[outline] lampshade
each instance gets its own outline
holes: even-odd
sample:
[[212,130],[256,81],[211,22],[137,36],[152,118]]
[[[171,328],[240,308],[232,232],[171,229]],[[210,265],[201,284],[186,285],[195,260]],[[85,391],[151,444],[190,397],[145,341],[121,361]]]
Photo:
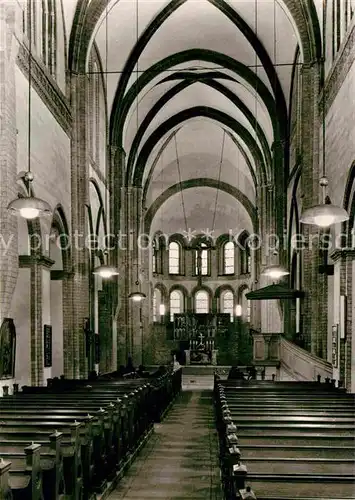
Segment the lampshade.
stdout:
[[140,302],[146,298],[146,295],[144,293],[137,291],[129,294],[128,298],[135,302]]
[[290,274],[283,266],[279,265],[272,265],[266,267],[261,274],[270,277],[274,279],[278,279],[282,277]]
[[52,210],[49,204],[45,201],[39,198],[28,196],[30,197],[17,198],[11,201],[7,207],[10,212],[26,219],[34,219],[41,216],[48,216],[52,214]]
[[327,196],[324,204],[314,206],[307,209],[301,214],[300,221],[301,223],[306,224],[315,225],[319,227],[328,227],[334,224],[346,221],[350,218],[346,210],[342,208],[335,205],[331,204],[329,197]]
[[99,275],[100,277],[104,279],[108,279],[119,274],[117,270],[113,267],[108,265],[102,265],[97,267],[93,270],[93,274]]
[[159,312],[161,316],[164,316],[165,314],[165,306],[164,304],[160,304],[159,308]]
[[236,315],[237,317],[241,317],[242,315],[242,307],[239,303],[237,306],[236,304]]

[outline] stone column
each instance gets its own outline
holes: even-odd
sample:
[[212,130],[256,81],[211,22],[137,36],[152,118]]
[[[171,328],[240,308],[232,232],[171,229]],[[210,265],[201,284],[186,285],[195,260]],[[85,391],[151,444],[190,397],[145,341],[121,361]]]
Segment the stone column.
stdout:
[[[273,283],[270,279],[260,274],[266,266],[280,263],[280,255],[274,255],[272,250],[268,246],[275,245],[274,238],[271,238],[272,235],[276,235],[276,216],[272,210],[273,204],[273,196],[274,190],[270,185],[260,188],[258,195],[262,202],[260,207],[258,207],[260,215],[260,226],[263,230],[260,234],[262,246],[258,251],[259,259],[259,269],[258,288],[262,288]],[[258,323],[252,326],[258,328],[260,326],[262,333],[273,332],[281,332],[282,328],[280,321],[280,314],[278,310],[278,304],[277,300],[260,300]]]
[[[143,266],[144,262],[145,247],[147,244],[147,240],[141,237],[143,232],[142,215],[142,188],[131,187],[130,190],[130,220],[133,244],[131,251],[131,257],[130,261],[132,266],[131,285],[131,291],[139,290],[144,293],[145,287],[145,274]],[[131,332],[132,354],[134,365],[137,366],[142,363],[142,345],[143,323],[143,310],[144,304],[142,302],[131,304]],[[138,280],[139,285],[135,284]]]
[[[305,347],[314,354],[326,360],[327,356],[327,275],[319,273],[319,252],[318,245],[309,245],[310,241],[318,234],[318,230],[313,226],[303,225],[303,233],[307,242],[306,249],[302,251],[303,279],[302,288],[305,293],[305,297],[301,305],[302,328],[305,339]],[[301,72],[302,80],[301,138],[302,174],[301,178],[302,198],[302,210],[321,202],[319,182],[320,177],[319,154],[319,135],[321,123],[318,104],[321,66],[319,62],[308,65],[303,65]]]
[[128,297],[130,288],[129,283],[130,283],[131,269],[129,259],[129,248],[130,236],[128,220],[128,203],[127,188],[121,186],[120,207],[120,238],[118,254],[120,276],[119,278],[117,314],[117,359],[118,365],[125,365],[130,354],[128,342],[128,320],[129,306],[130,306]]
[[30,276],[31,302],[31,317],[30,322],[31,326],[30,347],[31,384],[35,386],[42,385],[43,383],[43,349],[42,332],[43,328],[41,311],[42,289],[42,276],[41,267],[35,258],[34,260],[30,265],[31,272]]
[[121,325],[125,331],[126,358],[131,355],[135,364],[141,364],[141,347],[142,343],[138,339],[140,335],[140,320],[141,314],[140,309],[140,305],[128,299],[130,293],[139,289],[139,285],[136,285],[136,280],[141,281],[141,255],[138,247],[141,224],[142,212],[142,188],[128,187],[122,189],[122,212],[121,225],[123,233],[127,234],[127,243],[122,255],[124,264],[124,274],[122,290],[123,294],[122,299],[122,305],[125,311],[124,313],[125,323]]
[[15,289],[18,272],[18,258],[17,237],[18,227],[16,218],[7,211],[7,204],[18,196],[18,189],[16,181],[17,169],[16,92],[15,85],[15,67],[18,48],[15,36],[15,1],[1,1],[0,6],[0,226],[1,230],[0,241],[0,326],[9,313],[13,294]]
[[284,141],[278,140],[273,143],[273,161],[275,177],[274,180],[273,201],[274,215],[273,231],[278,236],[280,245],[279,248],[279,260],[280,264],[285,265],[287,264],[287,253],[285,248],[284,250],[284,236],[287,225],[286,218],[287,212],[286,199],[287,195],[285,179],[284,175],[280,175],[279,172],[284,172],[285,166],[284,158],[285,154],[285,145]]
[[[279,173],[285,171],[285,154],[290,154],[286,147],[285,141],[277,140],[273,144],[274,173],[279,172],[275,175],[274,182],[274,208],[275,216],[274,231],[277,236],[279,245],[278,248],[278,256],[277,263],[283,266],[290,271],[289,267],[287,239],[287,183],[284,176]],[[287,338],[291,338],[290,331],[290,320],[292,304],[291,299],[281,302],[282,325],[281,330]],[[283,282],[290,283],[290,276],[286,276]]]
[[73,239],[72,250],[72,264],[73,272],[71,280],[73,298],[72,305],[72,329],[70,333],[72,340],[64,338],[64,346],[68,343],[70,347],[64,353],[64,369],[66,377],[83,378],[87,377],[87,364],[84,329],[84,319],[89,317],[89,277],[90,267],[89,252],[85,244],[87,233],[87,205],[89,201],[88,190],[88,167],[87,122],[87,75],[72,73],[71,78],[71,95],[73,124],[72,133],[71,164],[71,219]]
[[210,264],[211,274],[211,279],[214,280],[218,280],[219,278],[220,266],[220,262],[224,260],[219,258],[220,256],[216,246],[212,246],[210,250],[211,266]]
[[[331,258],[335,263],[335,272],[339,272],[338,280],[339,288],[334,291],[337,296],[333,306],[336,308],[332,316],[329,311],[330,316],[334,318],[333,323],[339,323],[339,337],[340,361],[338,369],[339,371],[339,379],[344,382],[344,387],[350,392],[354,392],[355,382],[354,370],[355,358],[354,354],[355,350],[352,337],[355,323],[353,320],[354,294],[354,289],[353,284],[355,276],[355,250],[351,249],[345,250],[336,250],[331,254]],[[341,324],[342,320],[340,313],[340,297],[345,296],[345,321],[343,325]]]
[[44,311],[42,305],[42,301],[44,285],[45,280],[49,281],[50,277],[47,273],[55,262],[39,252],[32,255],[22,255],[19,260],[21,269],[29,268],[30,272],[30,278],[29,289],[31,290],[30,301],[30,336],[29,340],[30,346],[30,379],[31,385],[37,386],[45,384],[44,375],[43,338],[43,312],[47,313],[50,311]]
[[[149,268],[151,252],[148,247],[147,249],[142,251],[141,258],[141,268],[143,272],[141,274],[141,278],[142,282],[141,287],[142,292],[146,294],[146,298],[141,305],[141,320],[140,324],[141,348],[141,361],[143,365],[149,357],[145,355],[145,351],[149,352],[149,345],[151,341],[151,333],[150,326],[149,319],[150,321],[151,301],[150,283],[149,280]],[[169,312],[167,307],[166,314]]]
[[119,270],[119,276],[112,284],[111,290],[112,294],[112,309],[113,333],[112,337],[113,347],[113,369],[126,363],[126,336],[127,312],[126,301],[127,293],[125,281],[126,279],[126,270],[125,259],[127,243],[127,230],[125,220],[125,192],[122,188],[122,184],[125,170],[126,153],[121,146],[110,146],[109,155],[109,188],[110,230],[114,237],[114,241],[110,243],[116,248],[110,251],[110,262]]
[[[268,227],[267,220],[266,193],[265,194],[266,188],[257,186],[257,194],[256,203],[258,214],[258,227],[254,228],[261,238],[265,238],[265,227]],[[260,272],[265,262],[265,258],[263,254],[263,246],[259,249],[255,250],[251,250],[252,263],[251,270],[251,289],[254,290],[260,288]],[[261,329],[261,301],[251,301],[252,313],[252,325],[253,329]]]

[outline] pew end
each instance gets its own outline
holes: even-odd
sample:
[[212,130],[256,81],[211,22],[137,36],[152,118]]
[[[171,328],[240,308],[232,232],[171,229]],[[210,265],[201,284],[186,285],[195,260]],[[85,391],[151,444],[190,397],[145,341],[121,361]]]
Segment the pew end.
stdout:
[[11,500],[12,498],[12,494],[11,489],[9,483],[9,473],[11,466],[11,462],[4,461],[1,457],[0,460],[0,498],[6,500]]
[[257,498],[254,492],[251,488],[250,486],[246,486],[245,489],[240,489],[238,492],[240,500],[257,500]]

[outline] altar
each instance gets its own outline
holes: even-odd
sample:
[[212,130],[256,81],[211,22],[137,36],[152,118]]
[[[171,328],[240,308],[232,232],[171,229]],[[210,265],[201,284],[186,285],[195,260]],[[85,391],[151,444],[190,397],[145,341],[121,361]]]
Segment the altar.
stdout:
[[209,353],[202,353],[194,351],[186,350],[185,349],[186,365],[186,366],[197,365],[204,365],[202,366],[209,365],[216,366],[217,364],[217,356],[218,350],[213,350]]
[[205,338],[202,332],[198,337],[198,339],[194,339],[190,340],[189,349],[184,350],[186,359],[186,365],[217,365],[217,351],[219,350],[215,349],[214,338]]
[[174,314],[174,340],[179,342],[180,348],[180,352],[184,352],[184,363],[187,365],[217,365],[217,357],[219,345],[224,342],[228,335],[230,324],[230,315],[223,313],[210,313],[206,314],[194,313],[183,313],[179,314]]

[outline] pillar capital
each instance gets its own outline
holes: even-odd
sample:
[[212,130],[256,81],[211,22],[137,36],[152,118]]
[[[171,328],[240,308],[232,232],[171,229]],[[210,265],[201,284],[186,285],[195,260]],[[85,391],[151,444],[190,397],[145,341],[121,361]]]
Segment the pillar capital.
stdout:
[[41,266],[42,268],[49,269],[55,264],[55,261],[44,255],[20,255],[19,258],[19,267],[22,268],[28,268],[33,266],[34,265]]
[[331,253],[329,257],[335,262],[348,260],[352,260],[351,261],[355,260],[355,249],[336,249]]

